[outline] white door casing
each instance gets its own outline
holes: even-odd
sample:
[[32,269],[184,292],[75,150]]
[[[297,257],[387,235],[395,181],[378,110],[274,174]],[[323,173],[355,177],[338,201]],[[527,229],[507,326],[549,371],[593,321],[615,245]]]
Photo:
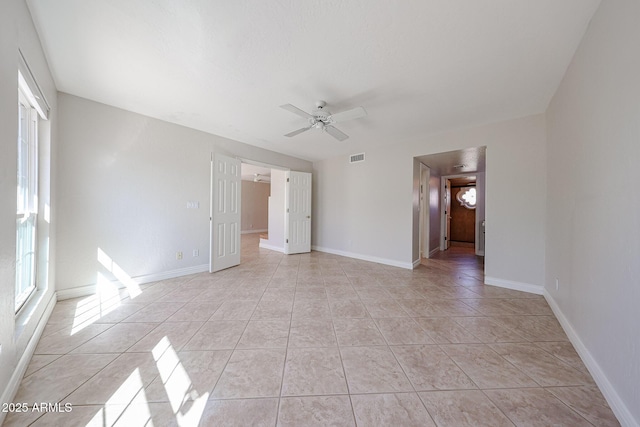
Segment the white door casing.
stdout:
[[429,188],[430,168],[422,163],[420,163],[419,204],[419,258],[429,258],[429,214],[430,210],[429,193]]
[[311,208],[312,174],[303,172],[289,171],[286,175],[285,204],[285,254],[308,253],[311,249]]
[[209,269],[211,273],[235,266],[240,264],[241,247],[240,243],[241,201],[241,161],[221,154],[215,154],[212,159],[211,170],[211,202],[210,211],[211,215],[210,226],[210,264]]
[[449,249],[450,245],[450,238],[451,216],[451,184],[449,179],[443,179],[443,194],[444,202],[443,204],[444,208],[443,217],[444,234],[442,243],[441,250],[445,250]]

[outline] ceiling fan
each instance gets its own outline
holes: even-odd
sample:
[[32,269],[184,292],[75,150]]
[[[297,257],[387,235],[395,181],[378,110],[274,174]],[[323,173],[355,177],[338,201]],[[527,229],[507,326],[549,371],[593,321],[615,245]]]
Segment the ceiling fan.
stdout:
[[324,131],[339,141],[345,140],[350,137],[332,125],[334,124],[366,116],[367,112],[362,106],[334,114],[325,109],[326,101],[317,101],[315,110],[310,114],[290,104],[281,105],[280,107],[295,114],[309,120],[309,125],[289,133],[284,136],[292,137],[313,128]]

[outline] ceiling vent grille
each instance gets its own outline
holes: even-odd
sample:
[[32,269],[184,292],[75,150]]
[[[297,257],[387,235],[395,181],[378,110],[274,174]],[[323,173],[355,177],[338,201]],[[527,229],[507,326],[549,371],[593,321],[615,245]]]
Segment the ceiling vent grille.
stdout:
[[365,154],[363,153],[358,153],[360,154],[356,154],[350,155],[350,163],[354,163],[361,162],[365,161]]

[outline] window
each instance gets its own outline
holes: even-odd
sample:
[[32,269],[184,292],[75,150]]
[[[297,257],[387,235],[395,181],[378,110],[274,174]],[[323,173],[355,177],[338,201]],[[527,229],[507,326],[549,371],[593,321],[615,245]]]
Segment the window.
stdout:
[[456,196],[456,198],[461,205],[468,209],[475,209],[476,205],[476,187],[466,187],[459,190]]
[[20,51],[18,78],[18,129],[17,152],[17,200],[16,223],[16,255],[15,312],[19,311],[36,289],[37,241],[38,205],[38,126],[39,120],[47,120],[49,111],[49,107]]
[[15,309],[17,312],[35,289],[36,244],[37,212],[37,129],[38,113],[29,101],[28,87],[20,83],[19,88],[19,101],[18,105],[19,113],[17,163],[17,207],[16,240],[16,273],[15,296]]

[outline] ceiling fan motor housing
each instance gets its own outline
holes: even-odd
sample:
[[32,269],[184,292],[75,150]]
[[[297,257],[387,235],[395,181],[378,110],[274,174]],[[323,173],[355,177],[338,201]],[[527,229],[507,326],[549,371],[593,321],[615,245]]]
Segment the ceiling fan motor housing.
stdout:
[[327,105],[325,101],[316,101],[316,110],[313,111],[312,114],[314,117],[314,119],[310,119],[310,123],[313,125],[316,125],[318,121],[322,122],[325,124],[329,124],[330,120],[331,112],[323,108]]

